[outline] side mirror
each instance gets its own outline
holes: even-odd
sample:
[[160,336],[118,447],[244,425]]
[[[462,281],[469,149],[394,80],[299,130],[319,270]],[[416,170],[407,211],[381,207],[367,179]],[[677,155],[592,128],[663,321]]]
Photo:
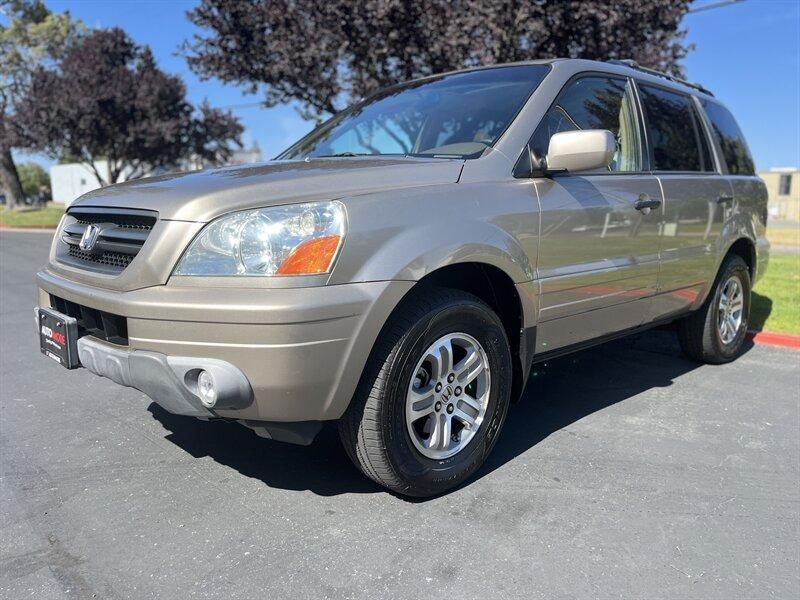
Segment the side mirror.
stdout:
[[612,160],[616,150],[616,140],[613,134],[607,130],[579,130],[556,133],[550,138],[546,163],[548,172],[559,171],[587,171],[608,167]]

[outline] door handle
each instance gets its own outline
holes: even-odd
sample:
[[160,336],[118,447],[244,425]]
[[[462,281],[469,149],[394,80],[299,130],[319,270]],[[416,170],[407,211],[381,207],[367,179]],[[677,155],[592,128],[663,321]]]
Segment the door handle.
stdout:
[[726,204],[731,202],[734,200],[733,196],[725,195],[721,195],[723,196],[718,197],[717,202],[719,204]]
[[646,194],[642,194],[636,202],[635,201],[634,208],[637,210],[642,211],[646,214],[648,214],[652,208],[653,209],[660,207],[662,203],[661,200],[648,197]]

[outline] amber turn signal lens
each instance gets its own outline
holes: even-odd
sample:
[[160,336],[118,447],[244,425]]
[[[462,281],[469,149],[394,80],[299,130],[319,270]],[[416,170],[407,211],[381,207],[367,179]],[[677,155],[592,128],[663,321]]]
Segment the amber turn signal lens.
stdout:
[[286,258],[277,270],[276,275],[299,275],[325,273],[329,269],[338,248],[341,238],[337,235],[330,235],[309,240],[296,247]]

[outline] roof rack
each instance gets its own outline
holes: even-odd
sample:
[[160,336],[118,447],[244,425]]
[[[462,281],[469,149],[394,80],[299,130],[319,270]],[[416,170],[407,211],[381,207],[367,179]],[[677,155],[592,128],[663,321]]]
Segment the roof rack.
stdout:
[[605,61],[609,64],[624,66],[641,71],[648,74],[667,79],[674,82],[693,88],[713,97],[714,95],[711,91],[699,84],[682,79],[657,70],[642,66],[632,59],[618,59]]

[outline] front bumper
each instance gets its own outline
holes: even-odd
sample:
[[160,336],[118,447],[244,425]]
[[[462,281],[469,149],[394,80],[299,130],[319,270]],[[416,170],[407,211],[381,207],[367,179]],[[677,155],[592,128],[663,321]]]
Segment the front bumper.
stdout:
[[[92,287],[46,270],[37,274],[39,306],[51,306],[50,294],[77,304],[126,317],[129,346],[118,346],[83,337],[81,360],[92,371],[141,390],[170,412],[242,420],[252,427],[259,422],[289,423],[338,419],[348,407],[369,354],[386,319],[414,282],[403,281],[371,282],[304,288],[262,288],[227,285],[224,278],[210,286],[168,284],[123,292]],[[181,380],[181,368],[197,369],[216,360],[235,369],[250,388],[251,396],[212,410],[206,409]],[[143,371],[158,372],[158,386],[142,378]]]
[[121,385],[138,389],[159,402],[164,408],[173,413],[204,418],[216,416],[210,408],[204,405],[197,391],[197,374],[203,370],[212,373],[217,389],[217,398],[213,409],[243,409],[250,405],[253,399],[253,393],[249,382],[242,372],[233,365],[217,359],[167,356],[161,353],[142,350],[135,350],[110,344],[89,336],[78,339],[77,346],[81,365],[96,374],[108,378]]

